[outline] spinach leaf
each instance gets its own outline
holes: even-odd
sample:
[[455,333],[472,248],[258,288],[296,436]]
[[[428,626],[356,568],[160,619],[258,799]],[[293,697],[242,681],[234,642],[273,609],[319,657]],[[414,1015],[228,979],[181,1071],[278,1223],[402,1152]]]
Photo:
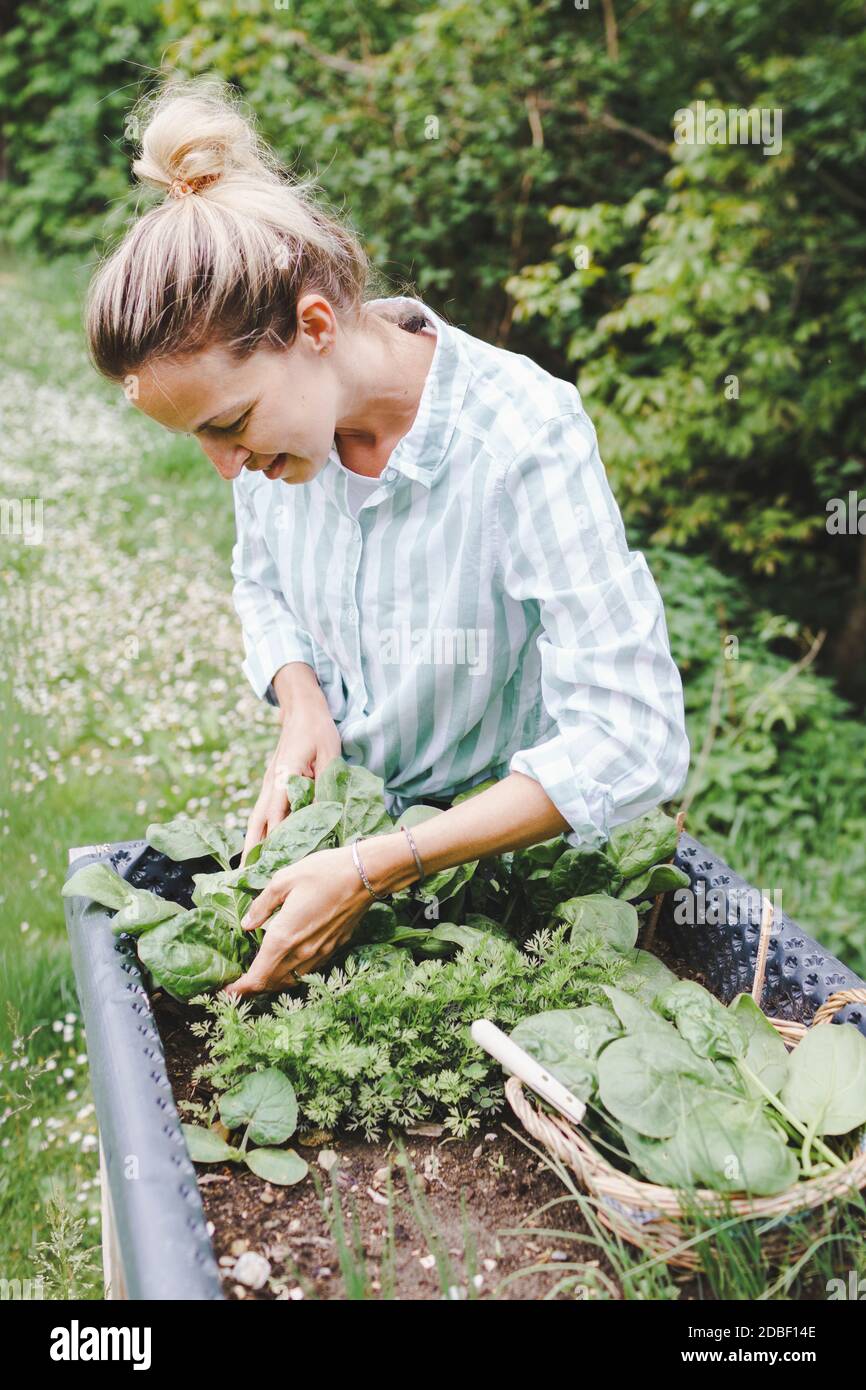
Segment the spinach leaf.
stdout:
[[618,896],[634,901],[644,897],[653,897],[680,887],[688,887],[690,883],[689,875],[674,865],[664,863],[654,865],[636,878],[625,881],[619,889]]
[[221,987],[241,977],[256,944],[249,935],[228,927],[212,911],[200,908],[194,908],[145,932],[138,941],[139,958],[151,973],[156,983],[178,1000],[184,1001],[205,990]]
[[[437,919],[444,904],[452,902],[472,878],[478,866],[479,860],[459,864],[439,871],[405,891],[409,900],[414,897],[427,905],[424,914],[426,920]],[[393,895],[393,900],[397,900],[397,895]]]
[[[766,1088],[776,1095],[781,1091],[788,1073],[788,1053],[782,1038],[749,994],[741,993],[734,998],[728,1007],[737,1020],[744,1040],[746,1049],[743,1060],[750,1071],[755,1074]],[[744,1077],[744,1084],[754,1093],[754,1084]]]
[[570,938],[573,943],[581,937],[601,940],[615,950],[621,952],[631,950],[635,945],[639,925],[637,913],[631,904],[611,898],[607,894],[599,893],[571,899],[560,903],[554,911],[554,919],[570,926]]
[[247,1166],[257,1176],[273,1184],[283,1186],[293,1185],[303,1180],[308,1171],[308,1163],[292,1149],[285,1150],[268,1147],[260,1147],[247,1151],[244,1156]]
[[343,817],[343,807],[337,802],[318,800],[293,812],[268,835],[255,862],[234,871],[234,882],[245,891],[260,892],[278,870],[289,866],[330,843]]
[[654,1006],[659,1013],[673,1020],[680,1034],[699,1056],[707,1058],[723,1058],[742,1057],[746,1049],[746,1040],[739,1026],[738,1018],[697,982],[686,980],[677,980],[658,994]]
[[112,929],[115,934],[125,933],[135,935],[184,912],[184,908],[147,890],[135,888],[108,866],[104,864],[95,863],[83,867],[70,877],[61,890],[63,896],[84,896],[108,908],[118,909],[112,921]]
[[315,785],[313,779],[299,774],[289,774],[286,778],[284,784],[291,812],[294,812],[310,804],[314,800]]
[[216,858],[224,869],[229,869],[231,858],[241,850],[244,839],[239,832],[226,830],[204,819],[187,819],[179,818],[166,823],[149,825],[146,834],[147,842],[155,849],[176,861],[209,856]]
[[451,923],[441,924],[429,931],[417,933],[422,938],[418,945],[423,955],[437,956],[453,954],[451,947],[455,945],[462,947],[474,945],[482,940],[489,934],[485,931],[468,925]]
[[378,943],[390,942],[399,924],[396,912],[390,903],[382,902],[373,902],[366,910],[352,937],[353,944]]
[[240,929],[240,923],[249,901],[249,895],[241,890],[237,885],[237,880],[240,870],[229,870],[211,874],[197,874],[193,876],[194,888],[192,898],[194,906],[209,909],[231,926]]
[[698,1182],[719,1191],[744,1192],[759,1196],[770,1196],[785,1190],[798,1180],[799,1166],[796,1154],[788,1145],[784,1133],[769,1118],[760,1101],[747,1102],[735,1097],[729,1099],[710,1095],[697,1104],[683,1125]]
[[784,1137],[767,1119],[760,1103],[711,1096],[697,1102],[670,1136],[660,1139],[649,1138],[628,1126],[622,1126],[622,1135],[630,1156],[650,1182],[681,1188],[700,1186],[723,1192],[748,1192],[754,1195],[772,1195],[785,1190],[798,1179],[799,1167],[795,1154],[786,1144]]
[[551,872],[549,881],[551,892],[556,895],[557,902],[567,898],[587,896],[605,892],[610,888],[612,880],[611,864],[602,850],[569,848],[559,857]]
[[336,828],[339,845],[344,845],[358,838],[387,832],[393,829],[393,823],[385,808],[383,793],[384,781],[364,767],[348,763],[340,756],[331,761],[315,781],[315,802],[337,802],[342,810]]
[[271,1183],[283,1186],[292,1185],[302,1180],[308,1172],[308,1165],[293,1149],[285,1150],[269,1147],[263,1147],[247,1150],[228,1145],[216,1131],[202,1126],[184,1123],[182,1129],[191,1160],[196,1163],[219,1163],[223,1162],[244,1163],[257,1176]]
[[610,1000],[614,1010],[626,1031],[630,1033],[661,1033],[666,1037],[679,1038],[672,1025],[646,1003],[619,987],[610,985],[602,987],[604,993]]
[[607,1043],[620,1036],[622,1031],[612,1013],[596,1004],[577,1009],[546,1011],[523,1020],[512,1030],[510,1037],[582,1100],[589,1101],[597,1086],[597,1057]]
[[677,980],[677,976],[653,953],[637,948],[624,953],[627,964],[618,982],[620,988],[633,994],[648,1006],[652,1005],[658,992]]
[[247,1137],[257,1144],[271,1145],[281,1143],[293,1134],[297,1125],[298,1107],[294,1088],[286,1076],[276,1067],[247,1074],[240,1083],[223,1094],[219,1101],[220,1118],[229,1130],[248,1125]]
[[528,876],[535,870],[540,868],[550,870],[566,850],[565,836],[559,835],[514,852],[513,865],[519,872],[521,876]]
[[702,1070],[700,1061],[671,1026],[669,1034],[664,1037],[655,1031],[628,1035],[613,1041],[601,1052],[598,1062],[598,1089],[601,1102],[610,1115],[644,1135],[664,1139],[674,1134],[683,1119],[704,1096],[701,1082],[708,1079],[707,1072]]
[[368,942],[351,948],[346,958],[363,965],[371,965],[375,971],[390,972],[396,970],[402,972],[409,971],[414,968],[413,959],[409,951],[388,943]]
[[240,1151],[226,1142],[216,1131],[207,1127],[183,1122],[181,1127],[192,1162],[200,1163],[236,1162],[242,1159]]
[[623,880],[634,879],[674,855],[679,838],[675,821],[657,809],[650,813],[634,821],[618,827],[612,833],[607,849],[608,856]]
[[823,1025],[810,1029],[788,1057],[788,1074],[781,1092],[782,1103],[799,1121],[813,1128],[817,1135],[845,1134],[866,1122],[866,1038],[850,1023]]

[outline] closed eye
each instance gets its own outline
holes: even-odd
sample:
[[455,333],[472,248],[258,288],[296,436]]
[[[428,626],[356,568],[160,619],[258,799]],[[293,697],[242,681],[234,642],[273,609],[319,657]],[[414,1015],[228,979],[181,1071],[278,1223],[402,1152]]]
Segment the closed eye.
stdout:
[[210,428],[218,434],[229,434],[239,431],[247,422],[252,412],[250,410],[229,425],[223,426],[211,426]]

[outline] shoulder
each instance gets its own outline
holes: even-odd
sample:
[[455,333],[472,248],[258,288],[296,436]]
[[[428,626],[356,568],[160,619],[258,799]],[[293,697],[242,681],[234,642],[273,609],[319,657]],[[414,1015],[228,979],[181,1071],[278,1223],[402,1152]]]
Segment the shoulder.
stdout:
[[458,328],[448,326],[457,346],[471,364],[472,368],[459,425],[462,433],[473,434],[489,448],[492,458],[504,466],[539,442],[543,446],[547,425],[554,436],[556,421],[572,422],[594,440],[594,429],[584,409],[578,389],[574,383],[554,376],[526,355],[491,345]]

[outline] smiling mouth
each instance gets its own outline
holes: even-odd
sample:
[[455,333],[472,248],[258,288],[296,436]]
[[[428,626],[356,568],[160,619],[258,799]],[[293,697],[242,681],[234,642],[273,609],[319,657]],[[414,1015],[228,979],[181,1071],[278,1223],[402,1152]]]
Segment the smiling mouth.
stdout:
[[271,464],[264,469],[265,476],[272,480],[275,480],[281,477],[289,461],[289,455],[285,453],[279,453]]

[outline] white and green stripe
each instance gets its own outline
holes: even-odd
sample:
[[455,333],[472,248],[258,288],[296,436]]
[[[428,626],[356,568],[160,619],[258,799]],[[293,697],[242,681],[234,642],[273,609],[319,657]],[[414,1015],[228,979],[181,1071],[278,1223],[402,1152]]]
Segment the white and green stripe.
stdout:
[[519,771],[537,779],[572,827],[571,844],[597,843],[614,827],[677,793],[685,778],[689,758],[680,676],[671,657],[662,602],[643,555],[629,552],[622,521],[599,455],[595,432],[573,384],[555,378],[526,357],[490,345],[447,323],[420,301],[402,297],[381,304],[424,313],[437,331],[437,343],[415,422],[395,448],[376,488],[353,517],[347,498],[346,474],[335,445],[323,470],[306,485],[286,486],[244,469],[234,483],[238,536],[233,556],[234,596],[246,643],[244,669],[257,695],[264,696],[279,666],[298,659],[314,667],[341,735],[345,757],[380,773],[393,815],[425,796],[450,796],[487,777]]

